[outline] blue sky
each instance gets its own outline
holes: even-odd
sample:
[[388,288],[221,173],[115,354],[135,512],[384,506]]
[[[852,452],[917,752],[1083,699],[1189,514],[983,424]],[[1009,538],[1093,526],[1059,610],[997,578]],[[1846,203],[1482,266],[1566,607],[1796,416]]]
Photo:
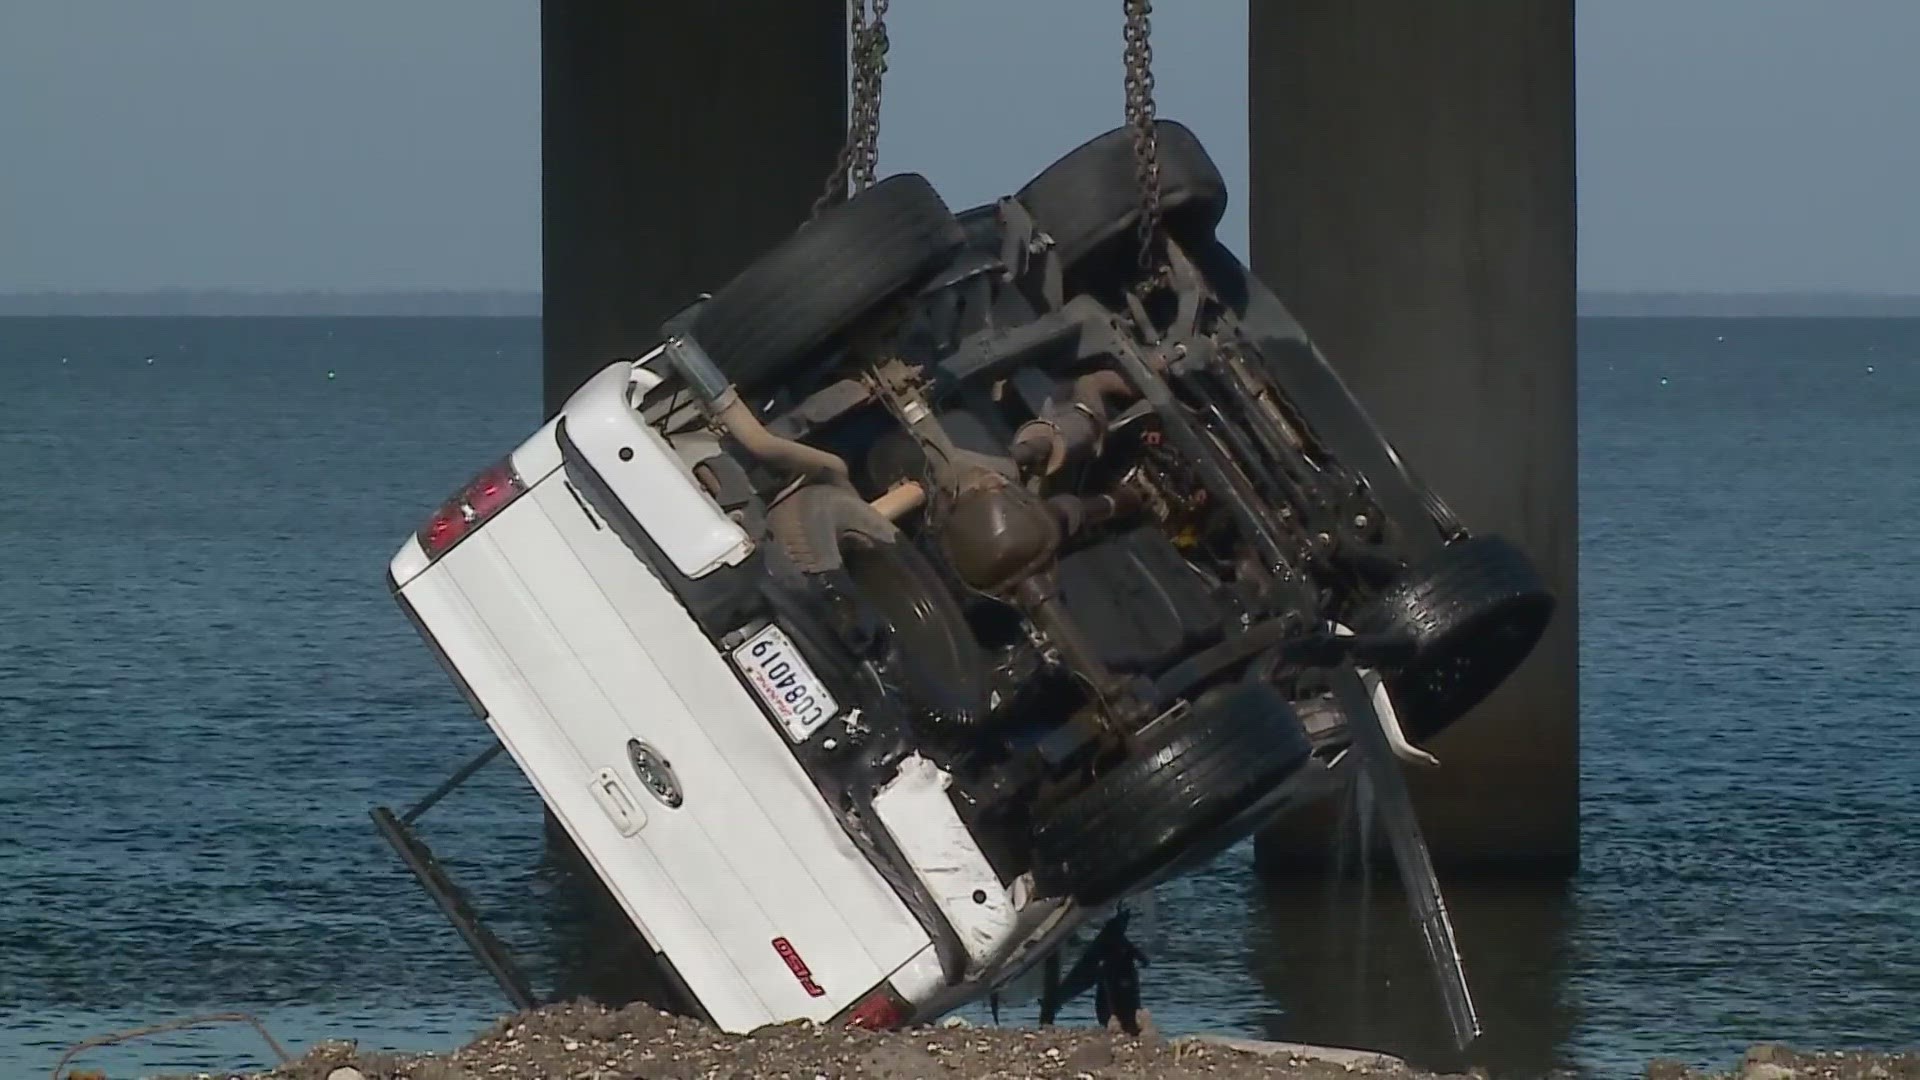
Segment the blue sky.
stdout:
[[[0,290],[242,286],[280,288],[537,288],[539,279],[538,30],[535,0],[0,0]],[[1582,0],[1579,27],[1580,276],[1586,289],[1920,291],[1919,63],[1920,5],[1909,0]],[[897,0],[883,120],[881,171],[923,170],[959,205],[1009,191],[1059,152],[1121,120],[1119,14],[1112,0]],[[1221,162],[1240,197],[1224,226],[1230,244],[1245,249],[1245,4],[1239,0],[1162,0],[1154,19],[1160,112],[1193,125]],[[1031,71],[1052,83],[1049,108],[1037,111],[978,67],[990,42],[995,68]],[[1023,30],[988,37],[990,23]]]

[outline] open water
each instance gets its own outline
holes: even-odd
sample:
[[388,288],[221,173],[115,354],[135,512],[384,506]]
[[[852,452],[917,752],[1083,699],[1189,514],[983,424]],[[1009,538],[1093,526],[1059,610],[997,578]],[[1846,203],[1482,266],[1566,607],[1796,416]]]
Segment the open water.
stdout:
[[[0,903],[0,1076],[39,1074],[74,1040],[154,1020],[222,1009],[253,1012],[295,1050],[322,1037],[422,1050],[461,1043],[504,1009],[499,993],[370,827],[370,805],[405,806],[487,741],[384,591],[384,561],[433,504],[538,424],[538,329],[534,320],[0,320]],[[1632,1076],[1651,1054],[1721,1065],[1758,1038],[1883,1049],[1920,1043],[1920,759],[1913,705],[1920,644],[1920,320],[1591,320],[1581,325],[1583,869],[1566,889],[1451,888],[1450,896],[1488,1033],[1472,1057],[1506,1075]],[[1379,1045],[1430,1056],[1441,1029],[1402,916],[1382,889],[1261,885],[1245,849],[1163,891],[1146,920],[1147,994],[1163,1027]],[[594,942],[542,851],[539,804],[513,768],[496,765],[427,816],[426,834],[548,992],[573,989]],[[231,1027],[162,1036],[82,1058],[110,1074],[265,1064],[256,1035]],[[1084,999],[1063,1020],[1091,1021]]]

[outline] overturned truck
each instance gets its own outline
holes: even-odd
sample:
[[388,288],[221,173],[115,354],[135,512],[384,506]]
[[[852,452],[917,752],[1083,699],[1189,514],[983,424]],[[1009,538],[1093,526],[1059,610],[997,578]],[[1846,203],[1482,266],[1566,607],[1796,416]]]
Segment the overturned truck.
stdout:
[[[1425,875],[1427,932],[1461,1032],[1476,1027],[1397,768],[1506,679],[1539,639],[1554,605],[1529,561],[1500,536],[1473,533],[1394,450],[1288,312],[1213,235],[1228,200],[1222,176],[1186,127],[1159,121],[1157,223],[1146,231],[1125,128],[1088,141],[1008,197],[954,214],[922,176],[893,175],[832,206],[662,327],[658,347],[601,369],[543,428],[446,502],[391,561],[392,592],[646,942],[685,1009],[735,1031],[799,1018],[882,1026],[925,1020],[994,991],[1131,895],[1202,866],[1276,817],[1363,771],[1389,814],[1403,873]],[[460,922],[470,916],[405,821],[378,810],[383,829]],[[468,940],[496,959],[495,943],[474,925]]]

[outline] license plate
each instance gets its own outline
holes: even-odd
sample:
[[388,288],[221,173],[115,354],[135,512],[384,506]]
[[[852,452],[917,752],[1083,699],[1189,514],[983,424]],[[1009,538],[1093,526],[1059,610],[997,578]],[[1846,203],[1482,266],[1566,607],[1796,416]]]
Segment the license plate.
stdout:
[[806,663],[785,633],[776,625],[770,624],[733,650],[733,658],[758,696],[794,742],[802,742],[838,713],[839,706],[820,679]]

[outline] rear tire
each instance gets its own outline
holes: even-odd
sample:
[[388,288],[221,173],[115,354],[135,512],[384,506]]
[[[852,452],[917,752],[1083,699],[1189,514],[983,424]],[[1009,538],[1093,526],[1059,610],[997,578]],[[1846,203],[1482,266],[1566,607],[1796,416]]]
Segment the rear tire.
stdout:
[[691,329],[694,337],[729,380],[744,388],[760,388],[780,378],[883,303],[924,286],[960,250],[965,238],[963,229],[925,177],[909,173],[887,177],[807,222],[733,278],[695,313]]
[[1118,898],[1176,863],[1190,871],[1245,837],[1222,834],[1232,822],[1306,764],[1311,750],[1306,734],[1283,696],[1269,685],[1242,683],[1216,688],[1198,698],[1185,716],[1164,720],[1143,732],[1126,759],[1084,788],[1034,814],[1034,877],[1043,894],[1068,896],[1095,906]]
[[1518,548],[1497,535],[1476,536],[1442,547],[1425,565],[1412,569],[1374,601],[1354,621],[1354,630],[1402,635],[1414,641],[1418,651],[1414,661],[1383,677],[1408,740],[1423,744],[1478,705],[1513,673],[1532,651],[1551,618],[1556,604],[1531,562]]
[[[1141,210],[1132,129],[1123,126],[1083,143],[1037,175],[1015,195],[1053,240],[1062,265],[1069,275],[1095,258],[1115,255],[1135,237]],[[1155,128],[1163,225],[1168,235],[1188,246],[1210,240],[1225,211],[1229,195],[1222,174],[1190,129],[1176,121],[1158,120]]]

